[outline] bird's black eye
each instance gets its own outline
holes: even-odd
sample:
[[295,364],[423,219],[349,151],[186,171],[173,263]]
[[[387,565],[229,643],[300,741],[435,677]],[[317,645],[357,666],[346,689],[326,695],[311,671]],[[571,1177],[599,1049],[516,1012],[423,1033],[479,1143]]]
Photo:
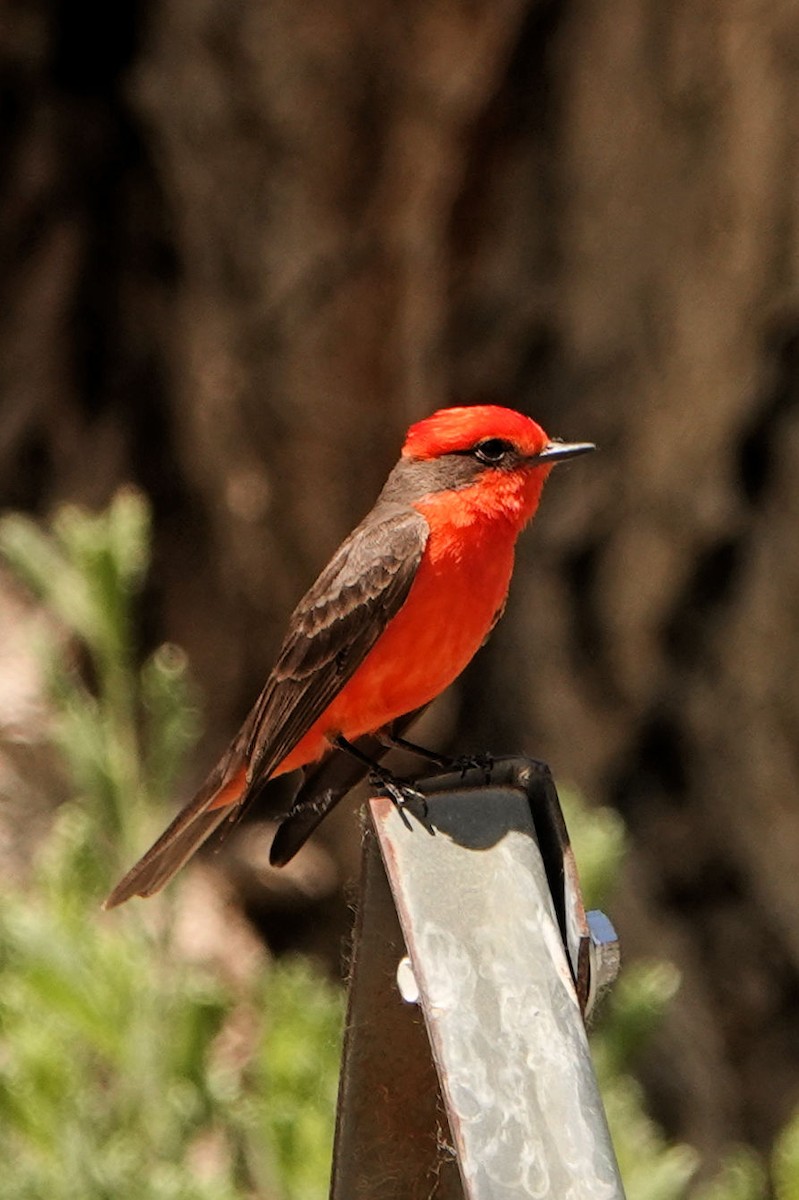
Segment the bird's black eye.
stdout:
[[501,438],[491,438],[478,443],[474,448],[475,457],[482,462],[492,465],[501,464],[514,449],[513,444]]

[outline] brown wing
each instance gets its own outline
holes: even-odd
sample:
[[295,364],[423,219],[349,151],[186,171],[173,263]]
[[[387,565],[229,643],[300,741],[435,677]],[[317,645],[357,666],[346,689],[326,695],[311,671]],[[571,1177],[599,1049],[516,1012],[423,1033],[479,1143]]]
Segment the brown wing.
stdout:
[[267,779],[328,706],[356,670],[407,597],[425,547],[429,531],[426,520],[414,509],[387,506],[381,515],[379,506],[347,539],[293,613],[276,665],[253,711],[247,758],[249,762],[248,783]]
[[[294,612],[276,664],[260,696],[236,737],[193,799],[107,898],[105,908],[111,908],[134,895],[151,895],[160,889],[219,825],[260,788],[347,682],[407,598],[430,532],[425,519],[413,508],[380,502],[345,541]],[[226,807],[210,807],[221,791],[246,769],[245,784]]]

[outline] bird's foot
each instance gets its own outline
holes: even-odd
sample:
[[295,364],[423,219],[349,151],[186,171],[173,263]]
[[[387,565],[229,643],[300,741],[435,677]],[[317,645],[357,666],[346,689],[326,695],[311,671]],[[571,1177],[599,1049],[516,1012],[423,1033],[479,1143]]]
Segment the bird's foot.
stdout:
[[483,770],[485,784],[489,784],[494,766],[494,756],[487,752],[471,754],[459,756],[451,760],[452,770],[460,772],[463,779],[469,770]]
[[423,819],[427,819],[428,811],[427,797],[410,783],[400,779],[387,770],[381,768],[370,773],[369,780],[373,787],[387,795],[395,806],[407,828],[411,827],[404,810],[410,803],[417,803],[421,805]]

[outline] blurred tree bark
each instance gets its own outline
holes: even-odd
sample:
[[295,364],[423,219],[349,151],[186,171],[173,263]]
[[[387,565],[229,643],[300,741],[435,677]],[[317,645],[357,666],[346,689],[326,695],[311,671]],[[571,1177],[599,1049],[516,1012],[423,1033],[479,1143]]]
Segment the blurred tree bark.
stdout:
[[508,615],[448,709],[459,747],[527,748],[596,800],[616,803],[631,827],[634,849],[615,912],[628,953],[673,957],[686,983],[646,1067],[654,1107],[670,1129],[713,1152],[739,1137],[765,1144],[799,1098],[799,894],[799,554],[799,425],[797,291],[799,11],[784,0],[660,3],[655,0],[415,0],[357,8],[337,0],[184,0],[59,4],[10,4],[0,40],[3,116],[0,197],[0,461],[3,504],[43,511],[63,496],[100,504],[123,479],[141,482],[157,507],[157,563],[148,634],[184,643],[207,692],[211,728],[198,773],[225,740],[267,672],[286,613],[328,553],[372,501],[409,422],[452,398],[492,398],[531,411],[552,433],[598,440],[603,454],[555,478],[539,525],[525,541]]

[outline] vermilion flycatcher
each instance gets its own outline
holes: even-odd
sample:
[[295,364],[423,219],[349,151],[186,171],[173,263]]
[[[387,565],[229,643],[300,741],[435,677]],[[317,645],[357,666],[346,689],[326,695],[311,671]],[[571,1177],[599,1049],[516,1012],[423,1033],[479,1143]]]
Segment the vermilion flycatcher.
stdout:
[[[268,779],[304,767],[305,778],[290,812],[269,814],[284,818],[273,843],[270,860],[281,865],[291,857],[334,803],[366,773],[413,717],[456,678],[478,650],[502,613],[511,577],[517,536],[536,511],[544,483],[554,463],[591,451],[593,444],[553,442],[529,417],[499,406],[472,406],[440,410],[410,428],[402,452],[373,509],[344,542],[293,613],[277,662],[245,723],[194,798],[107,898],[106,907],[158,891],[222,822],[260,795]],[[392,776],[378,767],[377,774],[397,800],[403,794]]]

